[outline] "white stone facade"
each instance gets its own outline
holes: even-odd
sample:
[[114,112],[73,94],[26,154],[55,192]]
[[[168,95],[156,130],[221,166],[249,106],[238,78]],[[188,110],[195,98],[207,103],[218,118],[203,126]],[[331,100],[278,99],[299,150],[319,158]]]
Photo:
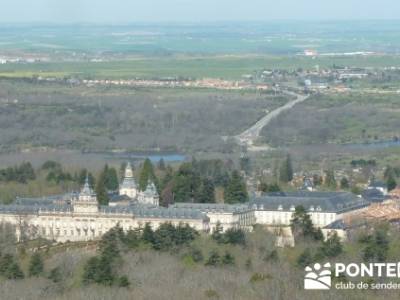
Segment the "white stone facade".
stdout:
[[[294,211],[267,210],[259,209],[255,209],[255,219],[257,224],[269,225],[273,226],[278,225],[289,226],[293,215]],[[315,226],[321,228],[326,226],[337,220],[341,216],[334,212],[308,212],[314,225]]]
[[132,199],[136,199],[138,191],[138,189],[133,175],[133,171],[131,166],[129,162],[126,167],[125,172],[124,178],[120,186],[119,191],[119,195],[125,195]]
[[59,205],[38,207],[34,205],[5,205],[1,206],[0,217],[0,222],[15,225],[18,239],[25,234],[29,239],[41,237],[59,242],[74,241],[86,241],[100,238],[102,235],[117,225],[121,226],[124,230],[128,230],[138,228],[143,228],[147,222],[155,229],[163,223],[170,223],[174,225],[186,224],[199,231],[209,232],[209,219],[205,214],[195,211],[180,209],[172,209],[140,206],[124,207],[99,207],[96,196],[86,180],[86,182],[80,193],[71,197],[71,205]]
[[121,196],[125,195],[129,197],[132,201],[136,201],[138,204],[145,205],[159,206],[159,195],[155,186],[153,182],[149,180],[146,188],[144,191],[140,191],[137,185],[133,175],[133,171],[130,163],[128,163],[125,170],[125,175],[123,180],[119,189],[119,195]]
[[251,231],[256,223],[255,215],[255,211],[247,206],[242,204],[236,205],[219,204],[184,203],[176,203],[170,207],[175,208],[197,210],[201,212],[206,214],[209,219],[209,224],[210,232],[213,232],[216,228],[218,223],[223,232],[229,229],[234,228],[238,229],[238,228],[246,230]]
[[159,196],[156,188],[153,182],[149,181],[145,190],[138,193],[137,198],[138,203],[144,205],[148,205],[159,206]]
[[314,225],[322,229],[325,236],[335,231],[342,237],[345,231],[342,226],[336,226],[345,217],[368,206],[368,203],[361,199],[355,198],[350,194],[342,193],[321,193],[309,192],[298,194],[272,195],[255,198],[249,203],[238,204],[176,203],[167,208],[158,207],[158,196],[154,198],[156,192],[154,184],[150,183],[146,190],[150,196],[138,194],[139,201],[134,202],[127,206],[120,205],[110,206],[99,206],[95,195],[87,180],[80,193],[71,195],[69,202],[58,199],[47,200],[39,199],[37,203],[30,198],[29,203],[20,200],[17,205],[0,205],[0,222],[16,225],[18,238],[25,235],[31,238],[41,237],[59,242],[72,241],[83,241],[97,239],[109,230],[118,224],[125,230],[143,228],[147,222],[155,229],[161,224],[167,222],[174,225],[187,224],[199,231],[209,233],[213,232],[219,223],[223,231],[233,228],[238,228],[251,231],[254,225],[258,224],[274,229],[289,228],[296,205],[302,205],[311,217]]

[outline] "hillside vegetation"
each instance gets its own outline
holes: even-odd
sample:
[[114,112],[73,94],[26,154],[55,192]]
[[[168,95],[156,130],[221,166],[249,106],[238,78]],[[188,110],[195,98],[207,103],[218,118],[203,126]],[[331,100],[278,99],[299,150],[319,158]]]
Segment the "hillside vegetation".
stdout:
[[383,141],[398,139],[400,135],[400,118],[399,120],[400,102],[397,95],[379,95],[351,93],[353,94],[323,95],[316,95],[297,106],[292,110],[283,113],[276,119],[263,129],[262,134],[266,142],[275,146],[292,145],[301,144],[299,145],[336,143],[340,144],[349,143],[359,143]]
[[[309,235],[300,226],[296,229],[304,231],[296,239],[297,243],[296,248],[279,249],[274,246],[275,238],[262,228],[256,227],[254,232],[245,234],[239,230],[231,230],[224,234],[216,232],[211,236],[201,235],[183,226],[176,227],[166,224],[154,232],[146,226],[143,231],[131,231],[125,234],[117,227],[106,234],[100,243],[70,243],[55,245],[45,241],[25,242],[14,247],[12,235],[3,225],[1,244],[1,275],[0,288],[5,299],[193,299],[293,299],[293,294],[298,299],[326,299],[327,294],[330,299],[375,299],[379,291],[379,296],[388,299],[398,299],[397,292],[383,291],[334,290],[328,291],[303,291],[304,265],[318,261],[362,262],[373,259],[393,261],[398,260],[399,239],[398,232],[384,224],[373,226],[376,232],[367,230],[353,232],[348,243],[341,245],[334,237],[327,242],[321,242],[317,236]],[[32,253],[39,246],[41,250]],[[340,278],[343,282],[348,279]]]
[[67,86],[55,84],[38,84],[33,81],[18,81],[2,80],[0,84],[0,126],[1,152],[42,147],[99,151],[113,149],[144,150],[155,149],[179,151],[209,150],[217,150],[222,152],[231,151],[233,145],[231,141],[224,142],[221,137],[234,135],[252,124],[267,111],[286,103],[286,98],[282,96],[274,96],[252,92],[230,92],[206,90],[176,89],[145,89],[74,86]]

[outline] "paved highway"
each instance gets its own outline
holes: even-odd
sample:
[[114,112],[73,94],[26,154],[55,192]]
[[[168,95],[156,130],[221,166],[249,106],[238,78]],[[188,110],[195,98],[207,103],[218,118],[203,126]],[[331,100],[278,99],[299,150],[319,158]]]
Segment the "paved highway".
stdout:
[[246,145],[249,147],[259,148],[260,150],[268,148],[268,146],[263,146],[259,147],[253,146],[255,141],[260,135],[261,130],[271,122],[275,118],[281,114],[281,113],[294,107],[295,105],[304,101],[310,96],[308,95],[302,95],[298,94],[288,91],[284,91],[285,94],[296,97],[294,100],[290,101],[284,105],[268,113],[268,114],[258,121],[252,126],[237,136],[235,137],[241,145]]

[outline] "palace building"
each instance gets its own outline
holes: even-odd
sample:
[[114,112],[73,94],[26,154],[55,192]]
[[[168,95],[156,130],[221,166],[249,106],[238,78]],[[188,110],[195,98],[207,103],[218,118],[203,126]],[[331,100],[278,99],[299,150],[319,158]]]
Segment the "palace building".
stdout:
[[[172,208],[161,208],[155,205],[139,204],[134,200],[130,206],[99,206],[96,195],[89,185],[88,179],[79,193],[48,198],[19,198],[16,205],[0,205],[0,222],[16,225],[18,239],[23,235],[33,238],[41,237],[59,242],[74,241],[82,241],[96,239],[118,224],[125,230],[144,227],[145,223],[150,223],[153,228],[157,228],[160,224],[168,222],[176,225],[187,224],[199,231],[209,232],[209,219],[205,214],[195,210]],[[143,199],[150,199],[151,193],[146,193]]]
[[[125,201],[115,201],[106,206],[99,206],[96,195],[90,186],[87,179],[80,192],[41,198],[17,198],[13,205],[0,205],[0,223],[8,223],[16,226],[17,237],[35,238],[40,237],[59,242],[74,241],[82,241],[98,239],[105,233],[118,224],[125,230],[143,228],[147,222],[155,229],[161,224],[168,222],[174,225],[187,224],[200,232],[211,233],[216,227],[218,223],[223,231],[232,228],[239,228],[250,231],[255,224],[269,228],[290,228],[290,221],[297,205],[302,205],[310,215],[314,224],[327,234],[340,228],[333,225],[343,220],[347,216],[365,209],[370,203],[349,193],[339,192],[316,192],[304,191],[288,193],[274,193],[265,195],[261,197],[252,197],[249,202],[240,204],[222,204],[176,203],[171,205],[167,208],[159,206],[159,197],[155,185],[150,180],[145,191],[140,191],[137,186],[133,175],[132,166],[128,164],[125,171],[125,175],[120,186],[118,197],[122,197]],[[344,232],[339,232],[342,237]]]

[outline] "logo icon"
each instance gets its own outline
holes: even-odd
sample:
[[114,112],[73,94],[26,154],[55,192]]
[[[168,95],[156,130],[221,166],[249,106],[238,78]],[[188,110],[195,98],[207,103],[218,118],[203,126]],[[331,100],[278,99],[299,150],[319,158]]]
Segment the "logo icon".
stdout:
[[307,290],[329,290],[331,286],[331,264],[327,263],[322,266],[318,263],[315,263],[312,269],[309,265],[305,269],[306,274],[304,281],[304,288]]

